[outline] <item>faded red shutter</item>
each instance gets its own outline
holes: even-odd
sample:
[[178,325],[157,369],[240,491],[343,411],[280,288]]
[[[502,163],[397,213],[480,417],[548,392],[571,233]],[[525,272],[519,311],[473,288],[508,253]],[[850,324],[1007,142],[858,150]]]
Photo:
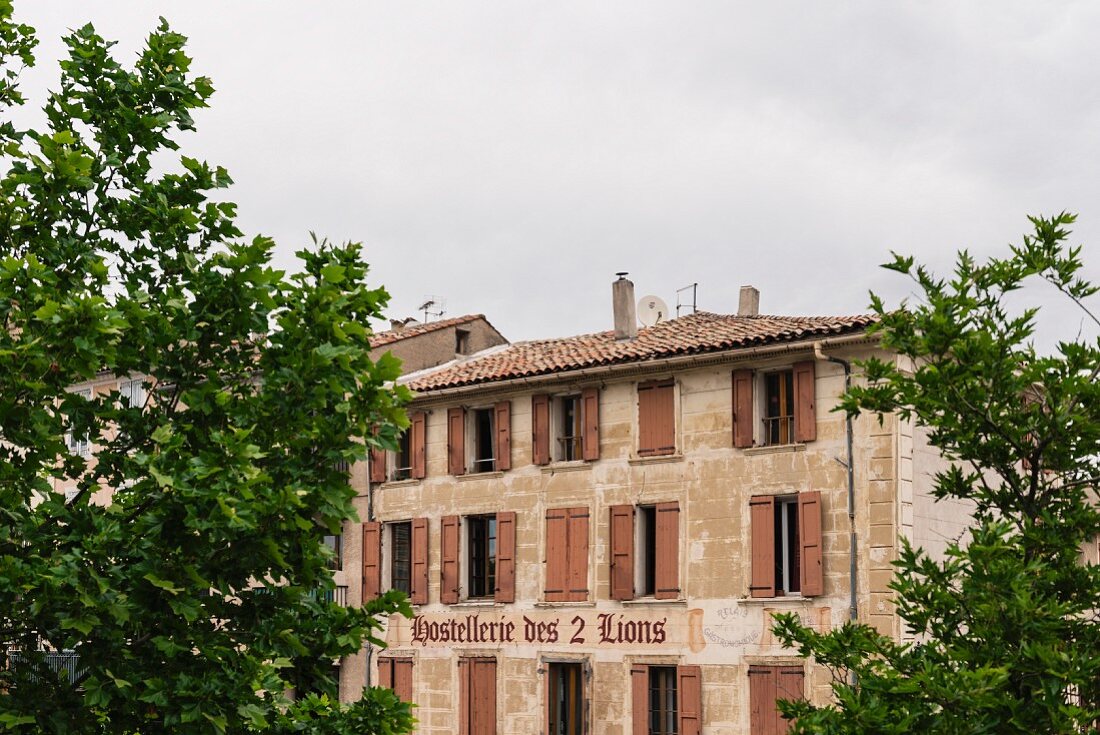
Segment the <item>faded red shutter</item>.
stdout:
[[495,470],[511,470],[511,448],[510,431],[511,427],[510,410],[510,401],[502,401],[495,405],[496,450],[495,455],[496,461]]
[[532,395],[532,462],[536,465],[547,465],[550,461],[550,397],[543,394]]
[[585,601],[588,596],[588,583],[589,512],[588,508],[573,508],[568,511],[568,599],[572,601]]
[[471,712],[472,720],[471,735],[496,735],[496,659],[478,658],[472,660],[473,671],[471,675],[471,681],[473,692]]
[[676,599],[680,593],[678,576],[679,568],[679,510],[677,502],[660,503],[655,506],[656,528],[656,537],[655,580],[656,588],[654,596],[658,599]]
[[373,483],[381,483],[386,481],[386,450],[379,447],[372,447],[370,451],[369,481]]
[[667,455],[675,452],[675,431],[673,389],[673,381],[638,384],[639,413],[639,455],[644,456]]
[[549,509],[546,513],[546,550],[545,554],[546,568],[545,595],[547,601],[567,601],[568,569],[568,517],[566,509]]
[[465,458],[465,410],[459,407],[448,409],[448,473],[454,475],[462,475],[466,473]]
[[443,604],[456,604],[459,600],[459,540],[460,520],[459,516],[446,516],[441,519],[441,580],[440,599]]
[[381,522],[363,522],[362,527],[362,601],[367,602],[378,597],[381,592]]
[[426,477],[426,414],[422,412],[417,412],[410,415],[411,424],[410,429],[411,434],[410,443],[412,458],[412,477],[416,479],[422,479]]
[[583,435],[582,442],[582,456],[584,460],[589,461],[598,460],[600,455],[599,438],[599,388],[592,387],[582,390]]
[[394,692],[403,702],[413,702],[413,660],[406,658],[392,659],[393,675],[393,684],[391,688]]
[[630,505],[619,505],[610,507],[610,534],[611,558],[610,574],[611,598],[617,600],[633,600],[634,593],[634,507]]
[[378,660],[378,681],[377,686],[391,689],[394,689],[394,659],[390,657],[380,657]]
[[428,598],[429,574],[428,570],[429,548],[429,527],[427,518],[416,518],[411,521],[411,545],[412,549],[411,590],[410,600],[414,604],[428,604]]
[[[779,667],[777,673],[776,700],[801,700],[805,698],[804,683],[804,672],[802,667]],[[776,703],[776,720],[778,733],[787,733],[793,724],[793,720],[785,720],[779,712]]]
[[823,595],[822,510],[821,493],[817,491],[799,493],[798,500],[798,513],[799,541],[801,549],[800,562],[800,589],[803,596],[809,597]]
[[757,666],[750,666],[749,671],[750,709],[750,735],[778,735],[778,716],[775,705],[777,686],[777,676],[775,667]]
[[679,729],[678,735],[700,735],[702,724],[701,670],[699,666],[677,666],[677,689]]
[[632,735],[649,735],[648,718],[648,665],[634,665],[631,669],[632,713]]
[[516,512],[507,511],[496,513],[497,538],[496,543],[496,587],[493,599],[497,602],[507,603],[514,602],[515,596],[515,580]]
[[459,684],[459,735],[472,735],[471,708],[471,698],[473,694],[473,683],[472,678],[473,670],[472,659],[466,658],[460,658],[458,662]]
[[751,532],[751,571],[750,592],[752,597],[772,597],[776,595],[775,583],[776,575],[774,553],[774,522],[775,504],[773,496],[753,496],[750,500]]
[[753,371],[745,369],[733,371],[733,437],[734,447],[741,448],[752,447],[754,442],[754,432]]
[[793,366],[793,375],[795,398],[795,442],[801,442],[815,441],[816,437],[815,378],[815,361],[805,361],[797,363]]

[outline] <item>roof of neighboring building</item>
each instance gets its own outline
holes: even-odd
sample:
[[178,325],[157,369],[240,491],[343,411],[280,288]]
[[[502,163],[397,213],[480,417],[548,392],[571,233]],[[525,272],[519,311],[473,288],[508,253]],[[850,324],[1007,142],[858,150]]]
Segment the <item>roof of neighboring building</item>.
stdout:
[[492,327],[483,314],[471,314],[432,322],[410,324],[400,329],[393,329],[376,333],[369,339],[372,349],[424,334],[451,327],[459,326],[479,320],[483,320]]
[[859,332],[876,321],[873,315],[809,317],[724,315],[706,312],[698,312],[639,330],[633,340],[616,340],[612,331],[554,339],[518,342],[410,376],[408,386],[418,392],[562,372],[590,367],[637,362],[679,355],[702,354],[738,348]]

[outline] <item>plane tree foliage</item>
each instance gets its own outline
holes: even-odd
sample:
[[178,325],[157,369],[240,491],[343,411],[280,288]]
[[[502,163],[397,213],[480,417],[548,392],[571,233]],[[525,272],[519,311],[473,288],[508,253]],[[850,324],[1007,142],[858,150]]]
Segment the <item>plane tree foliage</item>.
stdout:
[[[370,355],[368,325],[388,301],[383,289],[369,287],[361,247],[316,241],[299,252],[298,268],[290,275],[272,267],[272,240],[245,237],[235,224],[235,206],[219,197],[232,181],[224,169],[181,154],[180,141],[214,91],[210,80],[193,72],[183,38],[162,21],[129,64],[89,25],[69,33],[55,89],[34,113],[19,90],[20,72],[34,63],[35,31],[15,20],[11,2],[0,0],[0,514],[0,731],[18,733],[395,733],[409,731],[412,713],[387,690],[367,689],[357,704],[336,702],[333,660],[376,640],[383,617],[410,608],[393,592],[359,609],[332,603],[331,555],[321,540],[355,517],[345,466],[364,457],[365,441],[393,446],[404,417],[405,390],[392,387],[400,369],[393,357]],[[114,385],[133,376],[144,376],[144,401],[136,406],[114,388],[87,396],[76,389],[95,383]],[[59,651],[78,657],[69,675],[50,664]],[[34,129],[14,124],[23,117],[40,121]],[[87,438],[88,456],[71,450]]]
[[[832,670],[834,702],[823,707],[788,701],[782,710],[796,719],[792,732],[892,734],[1093,733],[1100,719],[1100,565],[1085,563],[1081,549],[1097,543],[1100,523],[1096,489],[1100,476],[1100,363],[1095,297],[1099,288],[1086,279],[1081,247],[1067,244],[1074,215],[1030,218],[1033,230],[1003,256],[980,261],[961,251],[952,276],[943,278],[902,255],[884,267],[912,277],[917,298],[893,310],[872,295],[882,345],[900,359],[862,362],[865,378],[845,395],[842,408],[851,416],[893,414],[921,425],[949,465],[933,477],[936,501],[961,500],[974,511],[968,530],[938,560],[903,542],[891,588],[911,642],[898,642],[865,625],[847,624],[830,632],[813,631],[790,615],[778,616],[776,630],[782,640]],[[1026,305],[1039,288],[1054,289],[1080,315],[1078,337],[1037,350],[1039,310]]]

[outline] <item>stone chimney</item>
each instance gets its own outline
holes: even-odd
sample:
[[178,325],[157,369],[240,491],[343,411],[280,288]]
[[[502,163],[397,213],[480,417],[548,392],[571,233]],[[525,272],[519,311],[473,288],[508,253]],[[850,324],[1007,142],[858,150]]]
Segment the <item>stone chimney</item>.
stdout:
[[743,285],[740,290],[738,316],[757,316],[759,313],[759,300],[760,294],[759,290],[750,285]]
[[612,283],[613,298],[614,330],[616,340],[625,340],[634,339],[637,335],[637,320],[634,293],[634,284],[626,278],[627,272],[616,273],[618,279]]

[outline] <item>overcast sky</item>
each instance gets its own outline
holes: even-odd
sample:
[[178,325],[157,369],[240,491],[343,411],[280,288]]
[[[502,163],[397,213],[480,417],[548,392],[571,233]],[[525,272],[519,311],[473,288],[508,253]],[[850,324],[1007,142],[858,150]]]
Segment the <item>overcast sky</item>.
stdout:
[[[629,271],[639,295],[656,294],[675,306],[677,289],[697,282],[700,309],[735,312],[741,284],[760,287],[762,312],[781,314],[835,314],[865,312],[870,288],[895,300],[909,292],[906,280],[876,268],[894,249],[946,268],[960,246],[980,255],[1003,251],[1027,229],[1026,213],[1079,212],[1075,240],[1085,243],[1090,273],[1100,275],[1100,2],[686,2],[414,2],[243,0],[16,0],[17,17],[40,30],[39,68],[26,75],[24,90],[37,102],[56,83],[61,34],[88,21],[119,43],[118,56],[128,62],[160,14],[189,37],[196,70],[213,78],[217,93],[183,150],[230,169],[243,230],[275,237],[282,266],[293,267],[293,251],[308,243],[308,233],[365,242],[374,280],[392,292],[391,316],[410,316],[429,295],[445,303],[448,316],[481,311],[511,340],[574,334],[612,327],[610,285],[616,271]],[[1082,324],[1074,311],[1059,308],[1052,323],[1070,337]]]

